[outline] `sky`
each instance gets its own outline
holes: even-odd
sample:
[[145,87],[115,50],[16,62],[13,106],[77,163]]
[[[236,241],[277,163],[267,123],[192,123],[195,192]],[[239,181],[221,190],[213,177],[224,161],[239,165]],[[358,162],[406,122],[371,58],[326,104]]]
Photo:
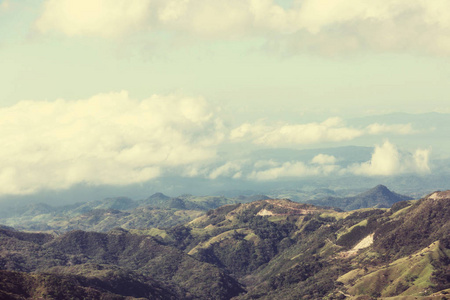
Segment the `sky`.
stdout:
[[[0,189],[0,196],[33,194],[43,190],[64,190],[80,184],[96,186],[124,186],[152,181],[165,176],[192,178],[267,181],[291,178],[338,176],[395,176],[401,174],[427,174],[433,171],[432,158],[445,156],[450,146],[442,140],[448,132],[432,124],[433,114],[424,122],[414,121],[419,114],[436,113],[443,119],[450,113],[450,0],[394,0],[372,1],[344,0],[235,0],[219,1],[195,0],[0,0]],[[318,152],[308,160],[298,160],[287,157],[256,159],[251,152],[266,149],[306,149],[338,147],[348,145],[374,147],[368,160],[344,165],[340,156]],[[380,117],[396,113],[407,113],[411,118],[397,121]],[[371,122],[355,122],[365,118]]]

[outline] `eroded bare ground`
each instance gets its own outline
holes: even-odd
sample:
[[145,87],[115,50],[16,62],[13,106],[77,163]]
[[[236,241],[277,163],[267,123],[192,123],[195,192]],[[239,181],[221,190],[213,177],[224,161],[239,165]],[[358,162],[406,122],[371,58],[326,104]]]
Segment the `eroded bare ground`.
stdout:
[[443,199],[449,199],[450,197],[450,191],[444,191],[442,192],[435,192],[428,196],[428,199],[436,200]]
[[374,233],[371,234],[367,236],[363,239],[350,250],[341,252],[339,255],[339,257],[344,258],[353,256],[357,254],[358,250],[360,250],[368,247],[373,244],[374,238]]
[[296,203],[289,200],[283,199],[273,199],[269,200],[264,200],[264,202],[269,204],[273,206],[275,211],[277,207],[285,212],[272,211],[270,208],[265,208],[259,211],[257,215],[265,216],[270,215],[270,216],[293,215],[303,215],[316,213],[318,211],[317,207],[312,206],[312,205]]

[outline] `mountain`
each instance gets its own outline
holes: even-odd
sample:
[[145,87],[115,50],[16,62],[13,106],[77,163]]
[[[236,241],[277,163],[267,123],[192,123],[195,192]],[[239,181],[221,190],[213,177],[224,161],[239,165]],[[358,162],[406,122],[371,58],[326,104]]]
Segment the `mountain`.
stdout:
[[402,299],[444,299],[450,291],[450,219],[450,194],[437,193],[423,199],[397,202],[389,209],[368,208],[347,212],[284,200],[263,200],[250,203],[223,206],[184,225],[168,231],[165,241],[198,259],[219,266],[228,271],[247,287],[247,292],[233,299],[368,299],[398,296]]
[[132,210],[123,211],[114,209],[107,209],[95,208],[82,213],[78,211],[69,211],[62,213],[54,212],[31,217],[27,216],[14,217],[2,219],[3,222],[12,226],[17,229],[35,231],[50,231],[67,232],[73,230],[79,230],[107,232],[116,227],[122,227],[126,229],[143,229],[161,227],[169,227],[189,221],[204,213],[203,211],[168,209],[161,209],[150,207],[138,207]]
[[131,272],[127,272],[110,269],[98,265],[94,266],[96,275],[95,278],[71,274],[32,274],[19,272],[0,270],[0,298],[6,300],[39,299],[104,299],[119,300],[134,299],[138,298],[143,299],[163,299],[172,300],[179,299],[177,294],[169,288],[158,282],[147,279],[144,282],[137,280]]
[[168,207],[167,203],[168,203],[171,198],[172,197],[167,196],[162,193],[156,193],[152,195],[144,200],[142,200],[140,201],[141,205],[147,205],[157,207]]
[[[235,300],[262,299],[397,299],[410,300],[449,299],[450,292],[450,191],[432,193],[421,199],[395,202],[390,208],[366,208],[349,211],[295,202],[285,199],[267,199],[246,203],[229,204],[210,210],[187,222],[172,227],[135,230],[116,228],[105,233],[76,230],[59,235],[54,234],[22,232],[5,227],[0,228],[0,279],[0,296],[6,299],[58,298],[99,299],[149,298],[160,299],[231,299]],[[369,199],[377,199],[392,195],[385,187],[379,186],[363,194]],[[186,195],[178,198],[187,199],[192,196]]]
[[408,200],[412,200],[413,198],[403,195],[398,194],[389,190],[386,186],[382,185],[377,185],[377,186],[369,190],[354,197],[357,199],[353,205],[354,206],[358,205],[366,207],[382,207],[386,208],[390,207],[395,203],[401,201]]
[[241,202],[249,202],[255,199],[260,199],[260,197],[268,197],[259,195],[244,197],[246,196],[240,196],[233,198],[229,198],[222,196],[196,196],[188,194],[181,195],[177,197],[169,197],[161,193],[157,193],[144,200],[140,201],[141,204],[159,208],[185,209],[190,210],[205,210],[214,209],[223,205],[236,203]]
[[353,210],[357,209],[373,207],[382,208],[388,208],[392,206],[396,202],[408,200],[412,200],[413,198],[403,195],[398,194],[389,190],[386,186],[382,185],[377,185],[377,186],[367,191],[351,197],[336,197],[330,196],[318,199],[309,200],[305,202],[317,205],[326,206],[337,207],[346,210]]
[[152,227],[168,227],[187,222],[197,217],[206,211],[223,205],[241,202],[245,203],[261,199],[268,199],[269,197],[262,195],[241,196],[233,198],[229,198],[221,196],[204,196],[182,195],[178,197],[170,197],[160,193],[156,193],[145,199],[137,201],[126,197],[116,197],[88,202],[83,202],[65,206],[55,207],[41,203],[24,205],[11,210],[4,210],[0,218],[0,223],[23,230],[41,231],[54,230],[64,232],[78,229],[82,230],[106,232],[116,227],[122,227],[128,229],[146,229]]
[[[61,288],[62,282],[54,282],[51,286],[60,290],[78,288],[89,286],[88,281],[96,282],[95,286],[114,294],[137,297],[148,297],[149,291],[161,289],[170,289],[173,297],[167,297],[162,299],[220,299],[229,298],[243,292],[241,285],[234,279],[216,266],[196,260],[176,248],[166,246],[151,237],[143,235],[133,235],[124,230],[114,230],[107,234],[93,232],[73,231],[58,237],[42,234],[29,234],[13,231],[1,230],[0,235],[1,245],[0,268],[7,271],[36,272],[42,276],[46,274],[65,275],[72,284]],[[79,275],[79,282],[73,282],[73,274]],[[33,295],[36,291],[28,292]],[[20,276],[27,277],[20,272]]]

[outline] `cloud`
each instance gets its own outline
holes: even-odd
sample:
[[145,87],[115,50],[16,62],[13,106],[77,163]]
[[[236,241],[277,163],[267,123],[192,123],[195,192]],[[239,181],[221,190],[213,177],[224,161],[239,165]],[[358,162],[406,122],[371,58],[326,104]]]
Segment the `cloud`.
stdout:
[[147,23],[150,19],[150,0],[48,0],[44,2],[42,14],[36,22],[36,27],[38,31],[45,33],[52,31],[60,32],[68,36],[86,36],[117,37],[125,35],[130,32],[144,30],[148,25]]
[[402,152],[398,150],[396,146],[387,141],[380,145],[375,146],[374,151],[370,160],[366,162],[343,167],[337,164],[338,159],[333,155],[318,154],[308,163],[300,161],[294,161],[281,163],[273,161],[262,161],[255,163],[253,171],[249,173],[248,178],[252,180],[265,181],[276,180],[286,178],[311,177],[318,176],[328,176],[333,175],[338,176],[348,174],[367,176],[393,176],[401,174],[426,174],[431,171],[429,164],[430,149],[417,149],[412,153]]
[[207,176],[211,179],[215,179],[221,176],[228,176],[228,177],[232,176],[233,178],[237,178],[241,177],[242,173],[240,172],[241,166],[239,163],[235,162],[228,162],[210,172],[209,176]]
[[311,161],[312,163],[321,165],[328,164],[335,164],[337,160],[335,156],[323,154],[317,154]]
[[42,33],[57,32],[70,36],[122,37],[135,33],[165,32],[180,36],[189,36],[199,38],[231,39],[253,37],[264,37],[270,48],[290,53],[309,52],[330,55],[365,50],[387,52],[416,52],[443,55],[450,54],[450,2],[446,0],[396,0],[374,1],[344,0],[337,1],[319,0],[298,0],[288,9],[278,5],[272,0],[236,0],[220,1],[198,0],[45,0],[42,13],[36,22],[36,29]]
[[360,130],[344,127],[340,118],[331,118],[321,123],[295,124],[279,124],[275,126],[271,126],[260,123],[256,124],[252,124],[246,123],[232,130],[229,137],[233,141],[238,141],[244,139],[251,139],[256,144],[261,144],[275,147],[279,146],[301,144],[309,144],[332,141],[335,142],[354,139],[364,133]]
[[0,194],[22,194],[31,193],[41,189],[63,189],[79,183],[98,185],[124,185],[146,181],[162,174],[168,169],[207,161],[216,157],[216,146],[223,138],[221,122],[217,118],[205,100],[174,95],[164,96],[155,95],[141,101],[131,99],[125,91],[117,93],[98,94],[88,99],[73,101],[58,100],[51,102],[23,101],[13,106],[0,109],[0,141],[3,146],[0,150]]
[[285,162],[275,167],[272,167],[264,170],[254,171],[249,174],[248,178],[254,180],[261,181],[278,180],[276,179],[291,178],[313,176],[326,176],[338,170],[339,166],[326,162],[320,165],[312,165],[299,161],[293,161],[291,162]]
[[[401,152],[392,144],[388,142],[376,147],[370,161],[344,169],[338,165],[339,157],[319,153],[308,162],[296,161],[256,160],[245,156],[239,160],[234,160],[236,147],[229,147],[228,141],[259,144],[272,147],[323,142],[337,142],[350,140],[365,134],[385,133],[390,131],[406,134],[412,130],[409,126],[395,125],[376,125],[358,129],[348,127],[338,118],[332,118],[320,123],[267,125],[262,123],[244,124],[230,131],[223,124],[215,109],[202,98],[177,95],[154,95],[142,100],[132,99],[126,91],[98,94],[86,99],[68,101],[61,99],[54,101],[23,101],[9,107],[0,108],[0,182],[0,195],[33,193],[45,189],[65,189],[77,184],[100,185],[125,185],[144,182],[160,176],[175,176],[202,177],[214,180],[223,177],[238,179],[266,180],[347,173],[371,176],[387,176],[405,173],[430,173],[429,160],[430,150],[418,149],[412,154]],[[226,154],[230,161],[217,154],[219,149],[232,151]]]
[[419,173],[429,173],[431,170],[429,166],[429,158],[431,150],[429,149],[418,149],[414,152],[413,156],[412,165],[413,170],[414,170]]
[[273,160],[258,160],[260,161],[256,161],[253,166],[256,169],[263,169],[269,167],[274,167],[278,165],[279,164],[275,161]]
[[426,173],[430,172],[429,159],[430,150],[422,149],[417,149],[414,154],[402,153],[398,150],[396,146],[387,141],[385,141],[381,146],[378,144],[375,148],[370,161],[350,166],[346,171],[357,175],[380,176],[390,176],[405,173]]
[[398,124],[390,125],[374,123],[374,124],[369,125],[367,128],[368,133],[374,135],[386,133],[393,133],[405,135],[409,134],[413,134],[417,132],[413,129],[411,124]]
[[229,137],[231,141],[236,142],[250,140],[255,144],[273,147],[282,147],[292,145],[300,145],[313,144],[325,142],[337,142],[348,141],[368,134],[373,135],[389,133],[400,134],[411,134],[416,132],[410,124],[398,124],[390,125],[374,123],[364,128],[354,128],[346,126],[341,118],[334,117],[326,120],[320,123],[315,122],[304,124],[284,124],[268,125],[261,122],[253,124],[245,123],[232,130]]
[[302,162],[296,161],[298,162],[284,162],[281,166],[268,169],[260,171],[255,171],[250,174],[249,177],[251,179],[262,181],[272,180],[289,177],[298,177],[309,176],[318,174],[318,169],[309,167]]
[[448,36],[450,28],[449,18],[450,14],[450,2],[443,0],[434,1],[418,0],[409,1],[405,0],[394,0],[365,2],[354,0],[333,1],[332,3],[324,0],[305,0],[302,5],[301,17],[305,30],[296,32],[297,37],[292,40],[292,46],[302,49],[305,43],[310,50],[314,49],[324,52],[336,52],[362,50],[368,49],[378,51],[414,51],[448,55],[450,50],[450,40]]
[[252,0],[232,0],[224,1],[190,0],[46,0],[43,6],[43,12],[36,22],[36,29],[43,33],[54,31],[70,36],[83,36],[120,37],[134,32],[147,31],[168,31],[208,38],[212,37],[229,38],[241,37],[261,30],[274,29],[278,30],[289,27],[288,20],[292,14],[286,11],[271,0],[256,1]]

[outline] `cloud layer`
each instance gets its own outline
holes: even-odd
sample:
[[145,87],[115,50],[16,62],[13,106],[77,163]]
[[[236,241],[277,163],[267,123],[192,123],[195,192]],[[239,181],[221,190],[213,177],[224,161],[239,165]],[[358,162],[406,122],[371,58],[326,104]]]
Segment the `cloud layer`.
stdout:
[[278,5],[272,0],[239,0],[219,1],[195,0],[46,0],[41,14],[36,23],[37,30],[43,33],[58,32],[70,36],[98,36],[110,38],[122,37],[134,33],[168,32],[184,36],[188,35],[197,38],[232,39],[248,37],[265,37],[273,49],[282,49],[291,53],[307,51],[326,54],[345,53],[362,50],[403,52],[408,51],[445,55],[450,54],[450,2],[443,0],[396,0],[374,1],[343,0],[339,1],[311,0],[294,1],[292,7],[287,9]]
[[264,170],[254,171],[249,174],[248,178],[253,180],[264,181],[281,179],[286,178],[292,178],[314,176],[326,176],[336,171],[339,167],[333,164],[323,164],[319,165],[315,164],[311,165],[300,161],[293,161],[291,162],[285,162],[275,167],[269,168]]
[[268,125],[247,123],[232,129],[225,127],[217,108],[213,107],[203,98],[178,95],[155,95],[143,100],[136,100],[130,97],[126,91],[94,95],[90,98],[74,101],[58,100],[50,102],[42,101],[23,101],[13,106],[0,109],[0,183],[0,195],[11,194],[28,194],[44,189],[65,189],[77,184],[100,185],[126,185],[145,182],[160,176],[198,177],[211,179],[228,178],[239,180],[247,179],[261,181],[310,176],[321,176],[351,174],[370,176],[388,176],[406,173],[429,173],[429,150],[418,149],[412,154],[404,153],[388,142],[376,147],[370,161],[348,167],[339,166],[340,157],[327,154],[319,153],[308,161],[291,160],[287,155],[279,156],[275,159],[261,160],[239,153],[240,149],[244,149],[252,143],[263,149],[327,142],[337,143],[354,139],[361,136],[382,133],[408,134],[414,131],[410,125],[394,125],[372,124],[365,128],[347,128],[340,118],[331,118],[321,123]]
[[325,176],[334,175],[338,176],[347,174],[369,176],[393,176],[406,173],[425,174],[430,172],[429,161],[430,149],[416,149],[414,153],[400,152],[397,147],[388,141],[386,141],[381,145],[375,147],[370,160],[366,162],[351,165],[347,167],[343,167],[337,164],[338,158],[332,155],[320,154],[316,155],[310,162],[294,161],[279,163],[272,161],[268,164],[263,162],[257,162],[262,169],[253,171],[247,177],[252,180],[263,181],[291,178],[315,176]]
[[88,99],[76,101],[34,102],[21,102],[11,107],[0,109],[0,141],[3,146],[0,152],[0,194],[18,194],[31,193],[41,189],[57,189],[66,188],[78,183],[116,185],[124,185],[146,181],[160,175],[163,168],[170,168],[208,160],[214,158],[216,154],[215,145],[221,141],[220,124],[214,116],[211,109],[203,99],[174,96],[154,96],[141,101],[132,100],[126,92],[95,95]]
[[245,123],[232,130],[230,134],[231,141],[250,140],[255,144],[276,147],[312,144],[326,142],[337,142],[348,141],[366,135],[393,134],[398,134],[402,135],[409,134],[413,134],[415,131],[410,124],[398,124],[390,125],[374,123],[364,128],[354,128],[346,126],[342,119],[335,117],[326,120],[320,123],[315,122],[304,124],[289,124],[281,123],[273,125],[269,125],[262,122],[254,123]]

